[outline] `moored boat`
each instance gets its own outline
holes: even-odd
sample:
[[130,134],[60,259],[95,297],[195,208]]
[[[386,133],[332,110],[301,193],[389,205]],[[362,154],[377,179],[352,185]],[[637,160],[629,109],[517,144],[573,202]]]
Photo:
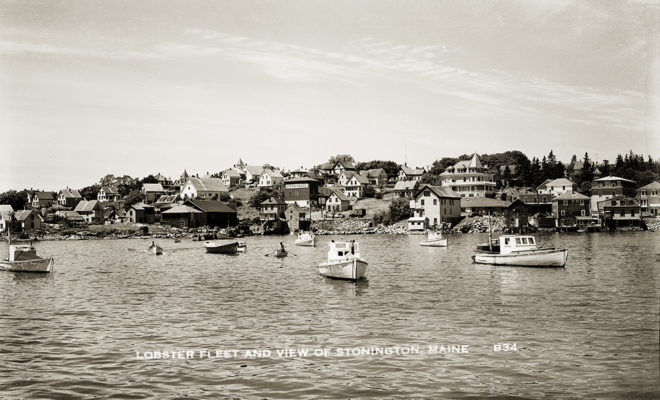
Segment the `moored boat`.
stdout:
[[221,254],[232,254],[237,253],[239,245],[238,241],[230,241],[220,242],[206,241],[204,245],[205,248],[208,253]]
[[237,250],[239,252],[246,252],[247,248],[247,245],[245,241],[238,241],[238,245]]
[[527,266],[548,267],[564,267],[567,261],[568,249],[548,248],[537,248],[536,239],[532,236],[510,235],[503,235],[499,237],[499,245],[497,250],[479,252],[472,256],[473,261],[477,263],[495,265]]
[[436,232],[430,231],[427,236],[427,240],[420,242],[420,246],[433,247],[446,247],[448,242],[446,238],[443,238],[440,232]]
[[295,239],[295,244],[299,246],[305,246],[314,247],[315,245],[315,235],[311,232],[302,232],[300,233],[299,233],[296,240]]
[[42,258],[36,254],[36,249],[30,244],[10,244],[8,258],[0,261],[0,269],[16,272],[29,272],[48,273],[52,272],[54,264],[54,260],[52,257],[48,258]]
[[319,273],[323,276],[336,279],[357,280],[366,277],[368,264],[367,262],[360,258],[359,245],[356,241],[344,242],[336,242],[332,241],[329,245],[328,257],[327,261],[318,265]]

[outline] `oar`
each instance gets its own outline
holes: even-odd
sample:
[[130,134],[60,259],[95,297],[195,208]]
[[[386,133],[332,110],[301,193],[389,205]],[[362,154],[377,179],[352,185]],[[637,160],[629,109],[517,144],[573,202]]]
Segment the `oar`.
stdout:
[[270,256],[272,254],[276,253],[276,251],[263,255],[266,256]]

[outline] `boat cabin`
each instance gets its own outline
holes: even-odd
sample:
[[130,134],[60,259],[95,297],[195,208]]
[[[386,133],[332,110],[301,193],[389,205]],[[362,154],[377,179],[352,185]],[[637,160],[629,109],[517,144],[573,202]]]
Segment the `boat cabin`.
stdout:
[[359,247],[358,243],[354,241],[348,242],[336,242],[332,241],[329,245],[328,257],[328,261],[343,260],[351,258],[359,258]]
[[32,260],[41,258],[36,254],[35,248],[31,245],[25,244],[15,245],[13,244],[9,246],[9,262]]
[[536,241],[534,236],[505,235],[501,235],[499,239],[500,254],[508,254],[516,252],[523,251],[536,250],[537,246]]

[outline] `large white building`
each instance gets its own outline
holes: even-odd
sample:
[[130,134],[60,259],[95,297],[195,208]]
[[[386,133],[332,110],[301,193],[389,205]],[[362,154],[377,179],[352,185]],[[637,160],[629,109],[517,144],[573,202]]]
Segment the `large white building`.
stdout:
[[410,203],[410,207],[413,212],[413,216],[409,220],[409,230],[423,230],[434,226],[436,227],[444,223],[452,223],[461,217],[461,207],[460,196],[449,188],[427,185],[422,185],[416,193]]
[[482,165],[476,152],[470,160],[464,160],[460,161],[453,166],[448,167],[445,172],[441,173],[441,180],[442,187],[446,187],[451,189],[462,197],[483,197],[490,193],[495,193],[496,184],[493,180],[493,174],[489,173],[487,168]]

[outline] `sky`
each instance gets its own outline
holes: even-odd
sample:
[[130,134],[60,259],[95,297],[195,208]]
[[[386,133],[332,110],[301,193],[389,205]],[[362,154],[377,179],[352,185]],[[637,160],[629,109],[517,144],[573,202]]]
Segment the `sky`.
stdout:
[[567,163],[573,154],[604,160],[628,151],[660,158],[660,1],[497,1],[485,0],[425,1],[288,1],[0,1],[0,190],[80,188],[95,183],[108,173],[138,177],[159,173],[177,179],[184,169],[191,173],[219,172],[234,165],[239,158],[253,165],[269,164],[289,169],[319,165],[335,154],[350,154],[358,161],[381,159],[421,167],[443,157],[517,150],[540,158],[551,150]]

